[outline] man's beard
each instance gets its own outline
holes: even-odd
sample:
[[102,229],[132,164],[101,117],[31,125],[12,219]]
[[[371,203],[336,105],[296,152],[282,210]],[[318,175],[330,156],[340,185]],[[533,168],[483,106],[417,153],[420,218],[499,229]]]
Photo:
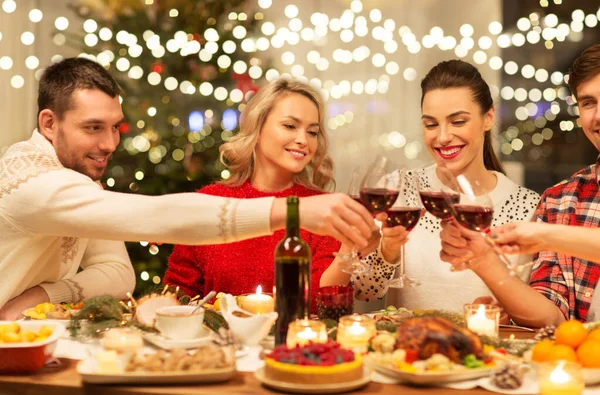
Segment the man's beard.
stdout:
[[101,179],[104,173],[104,170],[99,174],[95,172],[91,172],[83,162],[85,159],[78,160],[75,154],[70,150],[67,142],[66,141],[64,132],[62,128],[59,128],[56,143],[56,152],[59,160],[64,167],[75,171],[90,177],[92,180],[97,181]]

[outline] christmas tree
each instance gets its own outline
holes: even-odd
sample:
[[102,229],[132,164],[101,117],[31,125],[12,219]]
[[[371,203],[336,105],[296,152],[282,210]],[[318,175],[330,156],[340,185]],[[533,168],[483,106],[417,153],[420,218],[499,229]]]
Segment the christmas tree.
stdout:
[[[263,15],[253,10],[253,2],[245,0],[79,0],[71,5],[83,20],[85,33],[68,37],[68,44],[105,66],[117,80],[125,92],[122,104],[127,121],[121,128],[121,142],[106,171],[104,183],[109,190],[152,195],[193,191],[204,185],[229,176],[227,170],[219,161],[219,145],[234,134],[245,103],[256,89],[266,65],[255,55],[257,44],[251,37]],[[138,278],[136,292],[141,294],[161,282],[172,247],[150,242],[126,244]]]

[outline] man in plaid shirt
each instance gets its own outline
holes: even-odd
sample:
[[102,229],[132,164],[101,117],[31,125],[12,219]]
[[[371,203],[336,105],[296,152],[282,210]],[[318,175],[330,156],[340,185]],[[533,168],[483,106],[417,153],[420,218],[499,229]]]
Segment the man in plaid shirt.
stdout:
[[[592,297],[600,275],[600,269],[596,263],[565,254],[542,251],[537,256],[536,264],[531,274],[530,285],[545,296],[558,307],[566,319],[586,320]],[[546,190],[542,196],[537,211],[538,220],[549,223],[588,227],[598,227],[600,223],[600,195],[598,167],[600,163],[600,156],[596,163],[575,173],[572,177]],[[576,97],[583,131],[593,145],[600,151],[600,44],[596,44],[585,51],[574,63],[569,76],[569,84],[572,94]]]
[[[536,327],[558,323],[571,318],[585,321],[600,274],[600,267],[590,261],[559,253],[543,251],[538,254],[531,274],[529,286],[511,274],[494,251],[477,232],[455,227],[445,227],[440,235],[442,242],[441,259],[454,265],[469,260],[470,267],[488,286],[508,315],[520,324]],[[600,161],[600,156],[595,164],[579,171],[568,179],[545,191],[536,212],[539,221],[573,226],[596,227],[600,226],[600,193],[598,168]],[[600,43],[585,50],[574,63],[569,75],[569,86],[577,101],[582,129],[594,146],[600,151]]]
[[[536,255],[536,263],[532,271],[529,285],[545,296],[556,305],[567,319],[577,319],[585,322],[592,298],[593,293],[600,275],[600,269],[597,264],[591,261],[560,253],[549,251],[542,251]],[[539,221],[554,224],[589,227],[598,227],[600,223],[600,199],[599,178],[597,172],[599,163],[597,159],[596,163],[579,171],[568,179],[546,190],[542,196],[536,212]],[[600,150],[597,125],[595,135],[589,138]],[[600,79],[597,87],[600,92]],[[600,118],[596,122],[600,123]]]

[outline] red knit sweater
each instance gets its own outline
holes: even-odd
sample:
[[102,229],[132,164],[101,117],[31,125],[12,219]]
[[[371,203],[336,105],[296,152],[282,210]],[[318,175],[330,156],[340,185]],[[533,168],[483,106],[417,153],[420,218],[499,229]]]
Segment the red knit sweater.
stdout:
[[[227,244],[194,246],[176,245],[168,263],[168,269],[164,278],[164,283],[180,286],[182,290],[191,295],[204,295],[213,290],[237,295],[254,292],[259,284],[265,292],[272,292],[274,284],[274,253],[277,243],[285,237],[285,230],[279,230],[270,235]],[[316,310],[316,293],[319,287],[320,277],[333,260],[333,253],[339,250],[341,244],[333,238],[316,235],[301,229],[300,237],[309,244],[312,254],[311,273],[311,296],[313,311]],[[257,190],[247,182],[238,187],[231,187],[218,184],[208,185],[197,192],[217,196],[240,198],[255,198],[271,196],[280,197],[295,196],[304,197],[322,194],[298,184],[286,190],[274,193]]]

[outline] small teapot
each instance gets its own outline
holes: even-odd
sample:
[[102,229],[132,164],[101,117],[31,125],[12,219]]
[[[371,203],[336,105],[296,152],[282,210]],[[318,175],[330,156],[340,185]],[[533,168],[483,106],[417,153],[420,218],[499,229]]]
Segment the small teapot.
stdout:
[[230,294],[226,294],[221,301],[221,312],[228,324],[231,332],[242,344],[249,346],[258,345],[268,334],[271,328],[279,315],[275,312],[257,315],[241,309],[237,304],[234,297]]

